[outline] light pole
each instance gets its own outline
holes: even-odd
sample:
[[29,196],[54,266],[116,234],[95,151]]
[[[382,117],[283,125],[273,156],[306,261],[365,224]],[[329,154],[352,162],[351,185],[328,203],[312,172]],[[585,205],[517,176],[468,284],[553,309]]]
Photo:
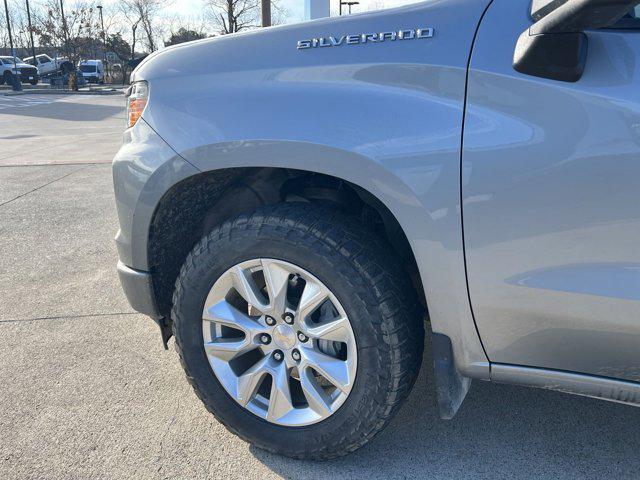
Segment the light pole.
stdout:
[[67,56],[71,57],[69,49],[68,40],[68,34],[66,20],[64,12],[64,9],[63,0],[60,0],[60,5],[62,24],[63,28],[64,42],[65,43],[64,47],[67,52]]
[[360,2],[358,1],[346,1],[340,0],[339,5],[339,15],[342,15],[342,9],[343,5],[348,6],[349,8],[349,14],[351,14],[351,9],[352,5],[359,5]]
[[103,14],[103,6],[98,4],[96,8],[99,10],[100,21],[101,23],[103,46],[103,59],[105,63],[105,71],[107,78],[109,75],[108,65],[106,55],[107,48],[106,39],[106,35],[104,27]]
[[267,27],[271,26],[271,0],[261,0],[261,11],[262,23],[262,27]]
[[37,62],[35,48],[33,33],[33,29],[32,27],[30,11],[29,0],[26,0],[26,10],[28,22],[29,34],[30,34],[31,46],[32,53],[34,65],[37,68],[38,63]]
[[14,62],[14,68],[15,72],[12,76],[13,83],[12,88],[15,91],[22,91],[20,76],[17,72],[17,63],[14,49],[13,44],[10,21],[8,10],[7,0],[4,0],[4,4],[5,10],[7,27],[11,52]]

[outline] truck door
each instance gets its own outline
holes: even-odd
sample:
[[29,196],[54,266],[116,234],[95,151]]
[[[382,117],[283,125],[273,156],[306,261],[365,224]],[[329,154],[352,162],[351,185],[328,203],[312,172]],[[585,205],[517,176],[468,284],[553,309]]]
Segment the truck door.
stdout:
[[531,25],[531,0],[494,0],[481,24],[471,58],[463,145],[462,180],[464,236],[470,299],[480,336],[491,362],[569,371],[636,381],[640,381],[640,25],[640,8],[611,29],[588,31],[588,53],[584,75],[575,84],[520,74],[512,68],[514,48],[520,34]]

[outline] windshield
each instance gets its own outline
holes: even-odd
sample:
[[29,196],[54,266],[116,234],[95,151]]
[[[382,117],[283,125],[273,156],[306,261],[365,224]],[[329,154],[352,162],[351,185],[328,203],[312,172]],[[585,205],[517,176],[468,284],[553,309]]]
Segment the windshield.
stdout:
[[96,72],[96,66],[94,65],[81,65],[80,68],[81,72],[90,73]]

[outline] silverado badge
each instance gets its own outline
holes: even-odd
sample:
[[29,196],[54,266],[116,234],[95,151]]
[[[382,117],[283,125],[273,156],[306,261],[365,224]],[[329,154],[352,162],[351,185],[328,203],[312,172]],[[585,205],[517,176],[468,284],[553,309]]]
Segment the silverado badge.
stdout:
[[434,28],[424,28],[384,32],[378,33],[369,33],[334,36],[306,39],[298,41],[297,46],[299,50],[312,48],[325,47],[335,47],[345,45],[354,45],[368,43],[379,43],[387,41],[406,40],[432,38],[434,34]]

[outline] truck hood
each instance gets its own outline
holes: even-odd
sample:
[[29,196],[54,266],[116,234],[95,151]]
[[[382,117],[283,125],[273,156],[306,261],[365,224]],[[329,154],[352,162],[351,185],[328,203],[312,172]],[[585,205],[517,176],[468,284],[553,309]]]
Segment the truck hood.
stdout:
[[396,18],[410,18],[412,10],[424,12],[425,3],[441,6],[445,3],[456,3],[456,0],[431,0],[431,2],[339,17],[321,19],[288,25],[272,27],[216,37],[177,45],[157,51],[147,57],[132,73],[132,81],[208,74],[247,70],[260,70],[287,66],[292,62],[297,63],[301,56],[296,55],[298,41],[302,40],[332,36],[358,35],[370,32],[383,32],[426,27],[430,25],[416,25],[415,21],[400,25],[389,19]]

